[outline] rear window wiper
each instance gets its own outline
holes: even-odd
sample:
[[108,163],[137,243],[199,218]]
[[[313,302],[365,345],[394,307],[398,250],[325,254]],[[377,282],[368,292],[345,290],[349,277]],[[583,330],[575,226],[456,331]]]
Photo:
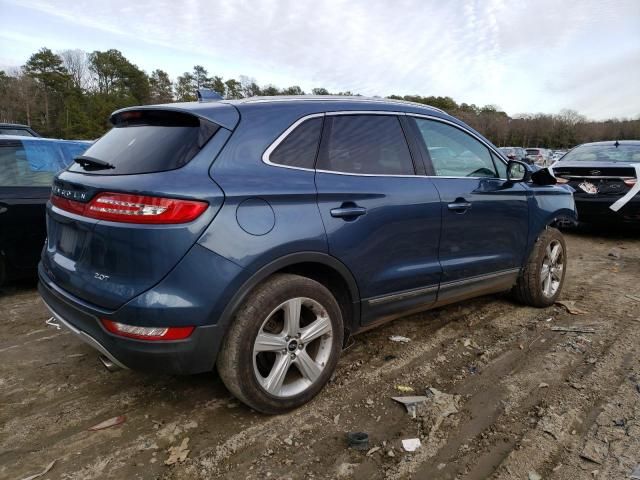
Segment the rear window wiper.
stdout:
[[74,162],[79,164],[86,170],[96,170],[113,169],[116,167],[114,165],[108,162],[92,157],[84,155],[81,155],[74,157]]

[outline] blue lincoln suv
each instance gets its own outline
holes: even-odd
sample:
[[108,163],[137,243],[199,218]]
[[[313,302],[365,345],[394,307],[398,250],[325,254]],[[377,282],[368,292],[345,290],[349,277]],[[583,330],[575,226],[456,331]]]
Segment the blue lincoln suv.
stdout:
[[348,336],[403,315],[491,293],[509,291],[522,303],[538,307],[550,306],[561,292],[567,265],[565,242],[556,225],[577,220],[571,189],[557,185],[548,170],[535,171],[522,162],[506,160],[492,144],[462,122],[437,109],[417,104],[379,99],[303,96],[210,101],[126,108],[111,115],[113,128],[55,178],[47,211],[47,239],[39,266],[40,294],[56,319],[100,352],[106,366],[186,374],[217,370],[228,389],[248,406],[265,413],[282,413],[312,399],[330,378]]

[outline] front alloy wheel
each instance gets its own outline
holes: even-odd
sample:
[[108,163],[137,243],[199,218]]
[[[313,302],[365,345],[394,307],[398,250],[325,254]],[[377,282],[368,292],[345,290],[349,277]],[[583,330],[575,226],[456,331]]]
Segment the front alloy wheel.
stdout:
[[535,244],[527,262],[523,267],[513,291],[515,298],[525,304],[536,307],[547,307],[553,304],[560,295],[566,274],[567,266],[566,244],[561,232],[554,228],[549,227],[542,232]]
[[559,240],[552,240],[546,247],[540,275],[542,284],[542,292],[547,297],[553,297],[559,289],[563,278],[564,270],[564,252],[563,247]]

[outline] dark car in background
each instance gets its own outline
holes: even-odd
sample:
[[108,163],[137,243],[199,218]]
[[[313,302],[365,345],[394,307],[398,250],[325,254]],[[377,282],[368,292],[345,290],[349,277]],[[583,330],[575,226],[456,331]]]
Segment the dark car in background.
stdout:
[[501,147],[500,150],[509,160],[516,160],[532,164],[527,157],[527,154],[525,149],[521,147]]
[[76,155],[82,154],[90,144],[86,142],[57,140],[22,136],[0,135],[0,286],[5,280],[29,277],[36,278],[37,266],[46,235],[45,206],[50,195],[52,181],[56,173],[68,166]]
[[0,135],[12,135],[17,136],[36,137],[40,137],[40,135],[28,125],[17,124],[11,123],[0,123]]
[[39,269],[41,297],[59,322],[103,354],[105,365],[183,374],[217,370],[231,393],[254,409],[275,414],[301,405],[315,396],[333,374],[346,337],[402,315],[495,292],[512,290],[521,302],[538,307],[551,306],[560,293],[565,275],[566,250],[562,235],[553,225],[576,218],[570,190],[540,181],[525,163],[507,162],[485,138],[455,118],[433,107],[389,100],[324,96],[260,98],[126,108],[111,115],[112,129],[88,149],[79,161],[56,176],[47,210],[48,239]]
[[580,221],[592,223],[610,223],[630,222],[640,225],[640,185],[638,177],[640,176],[640,140],[626,140],[624,141],[606,141],[582,144],[569,151],[553,166],[553,171],[559,182],[569,184],[575,191],[574,195]]

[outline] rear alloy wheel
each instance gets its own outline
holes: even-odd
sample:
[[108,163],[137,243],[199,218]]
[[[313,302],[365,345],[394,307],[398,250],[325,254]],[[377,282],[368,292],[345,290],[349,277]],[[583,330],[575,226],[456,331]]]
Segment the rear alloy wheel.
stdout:
[[318,393],[330,377],[336,366],[342,345],[343,327],[340,309],[334,297],[324,286],[308,278],[287,274],[278,274],[259,286],[249,297],[240,309],[225,339],[218,358],[217,367],[220,375],[228,389],[237,397],[252,408],[265,413],[281,413],[306,403]]
[[540,236],[536,242],[527,263],[524,267],[516,285],[513,290],[514,296],[523,303],[537,307],[546,307],[552,305],[559,296],[563,285],[566,273],[566,246],[563,235],[556,228],[547,228]]

